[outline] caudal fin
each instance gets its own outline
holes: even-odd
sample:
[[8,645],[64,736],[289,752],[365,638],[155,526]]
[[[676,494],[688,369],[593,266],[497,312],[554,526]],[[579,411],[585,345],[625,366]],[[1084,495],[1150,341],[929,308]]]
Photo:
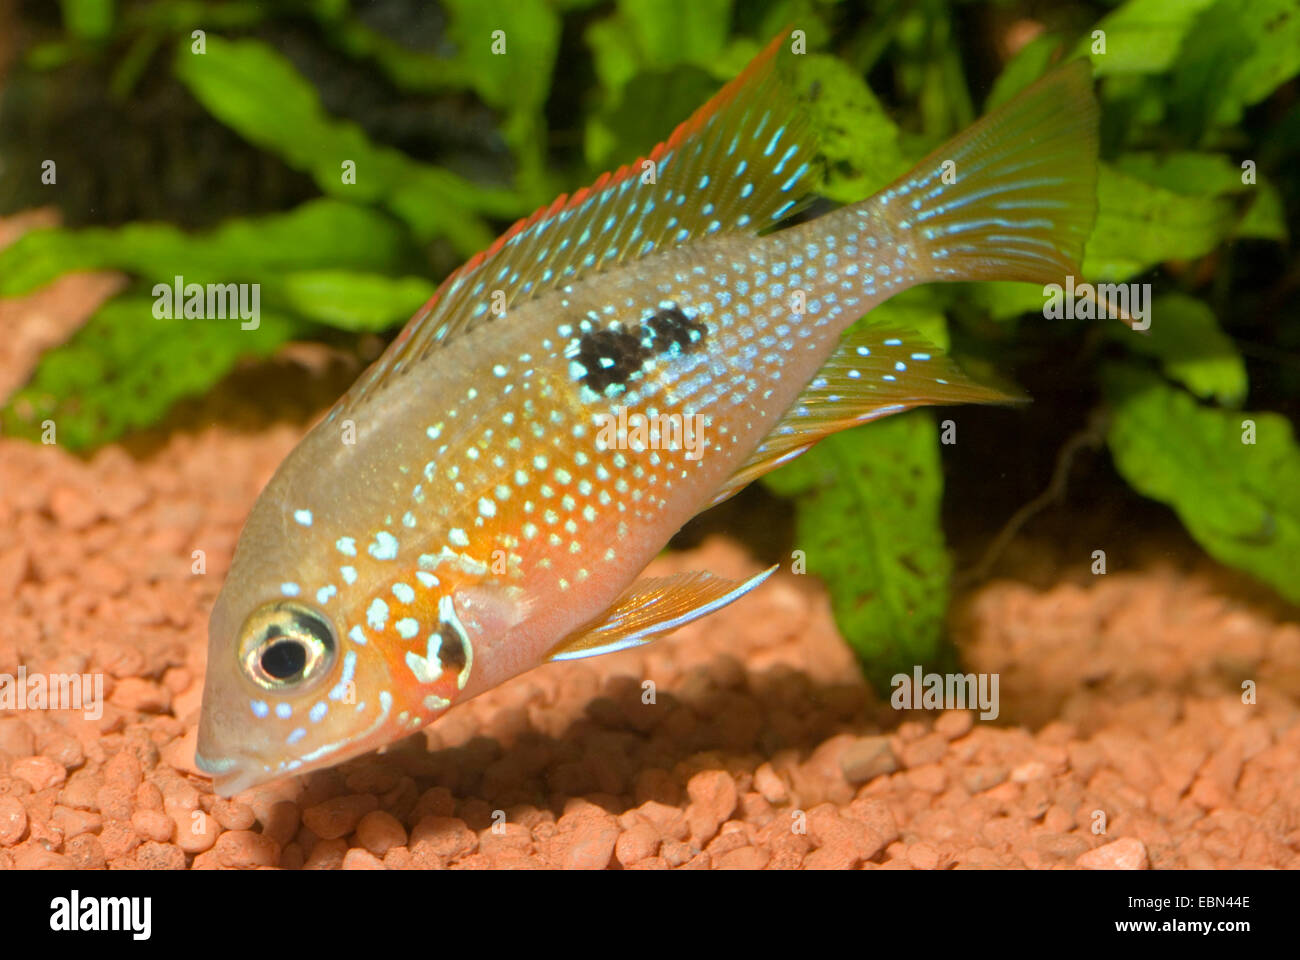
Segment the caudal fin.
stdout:
[[1054,71],[926,157],[911,172],[869,201],[901,231],[915,237],[921,280],[991,280],[1051,283],[1078,272],[1084,246],[1095,220],[1098,167],[1098,113],[1088,61],[1078,60]]

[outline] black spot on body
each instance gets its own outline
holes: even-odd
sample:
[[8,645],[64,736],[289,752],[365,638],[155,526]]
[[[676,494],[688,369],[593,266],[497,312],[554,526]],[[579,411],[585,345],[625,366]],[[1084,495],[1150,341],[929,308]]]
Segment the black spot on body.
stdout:
[[637,333],[629,332],[621,326],[588,332],[580,339],[576,360],[586,370],[580,381],[597,393],[604,394],[610,386],[624,386],[644,365],[649,358],[657,354],[692,352],[704,343],[707,331],[706,325],[674,305],[657,311],[641,323]]
[[648,329],[652,335],[653,351],[660,353],[666,352],[675,346],[684,352],[690,351],[703,341],[707,329],[703,323],[686,315],[680,308],[673,306],[659,311],[643,323],[643,329]]
[[586,370],[582,382],[598,393],[602,393],[611,385],[623,385],[639,370],[650,353],[642,344],[638,336],[619,329],[605,329],[590,332],[583,336],[580,342],[577,360]]

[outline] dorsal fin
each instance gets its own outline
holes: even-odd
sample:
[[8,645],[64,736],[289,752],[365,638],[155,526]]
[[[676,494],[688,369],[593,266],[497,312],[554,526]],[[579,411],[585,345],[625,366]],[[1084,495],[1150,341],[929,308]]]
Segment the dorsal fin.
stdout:
[[719,504],[759,477],[807,451],[815,443],[832,433],[918,406],[976,403],[1007,403],[1026,399],[1023,395],[1010,393],[980,383],[963,372],[941,349],[913,332],[867,324],[852,328],[829,359],[754,452],[720,488],[708,507]]
[[[645,158],[601,176],[590,186],[560,198],[509,228],[492,245],[450,274],[384,353],[340,400],[332,414],[359,405],[389,378],[411,368],[440,345],[494,318],[494,305],[508,309],[552,289],[581,280],[624,261],[683,244],[706,234],[760,230],[794,213],[814,188],[816,143],[806,113],[776,69],[789,32],[780,34],[741,72]],[[654,183],[644,182],[653,169]]]

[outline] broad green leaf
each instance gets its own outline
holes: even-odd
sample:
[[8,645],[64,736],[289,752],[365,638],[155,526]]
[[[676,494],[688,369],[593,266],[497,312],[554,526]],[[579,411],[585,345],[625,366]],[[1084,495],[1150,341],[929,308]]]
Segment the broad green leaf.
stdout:
[[1106,76],[1114,74],[1157,74],[1167,72],[1175,61],[1185,38],[1191,31],[1199,15],[1212,4],[1214,0],[1130,0],[1097,23],[1095,29],[1105,33],[1105,53],[1091,53],[1095,41],[1091,30],[1079,41],[1078,52],[1091,54],[1095,75]]
[[372,144],[358,125],[326,116],[315,91],[284,56],[256,40],[230,41],[210,35],[205,55],[194,55],[184,43],[179,47],[175,63],[176,74],[207,110],[252,143],[281,157],[289,166],[309,173],[325,193],[351,202],[382,205],[408,223],[422,241],[445,235],[460,253],[468,255],[486,246],[494,236],[477,213],[511,217],[524,212],[525,206],[512,191],[479,187],[448,171],[414,161],[400,151]]
[[1086,247],[1083,270],[1088,280],[1115,281],[1126,279],[1166,260],[1197,258],[1212,250],[1231,233],[1235,219],[1234,205],[1226,199],[1211,197],[1188,197],[1148,183],[1102,164],[1098,183],[1098,215],[1095,228]]
[[1128,152],[1117,157],[1113,166],[1120,172],[1181,195],[1211,197],[1243,192],[1253,189],[1242,181],[1242,170],[1231,158],[1223,154],[1188,151],[1178,151],[1167,153],[1141,152]]
[[[451,19],[449,34],[457,46],[464,77],[487,103],[498,108],[533,110],[539,108],[546,100],[560,36],[560,19],[545,0],[443,0]],[[499,40],[504,42],[504,53],[493,53],[493,47]]]
[[435,285],[419,278],[396,278],[338,270],[296,272],[286,275],[281,282],[280,293],[287,305],[303,316],[342,329],[354,331],[381,331],[405,322],[434,293]]
[[432,92],[472,86],[471,80],[465,76],[465,66],[460,58],[437,56],[434,51],[425,52],[412,49],[353,18],[347,9],[323,11],[318,4],[312,11],[333,45],[354,59],[371,61],[401,90],[409,92]]
[[1174,73],[1174,85],[1171,102],[1185,129],[1203,129],[1218,125],[1235,125],[1240,121],[1243,109],[1264,99],[1283,83],[1300,73],[1300,0],[1218,0],[1198,20],[1184,42]]
[[590,24],[585,34],[585,40],[592,53],[596,76],[609,99],[616,101],[626,84],[634,78],[640,69],[641,57],[634,38],[622,25],[616,16]]
[[905,173],[910,165],[900,149],[898,128],[864,81],[842,62],[827,55],[808,54],[797,59],[797,83],[799,91],[804,95],[827,167],[827,179],[820,192],[831,199],[846,203],[863,200]]
[[597,76],[611,105],[619,102],[626,84],[640,73],[667,73],[677,66],[692,66],[709,71],[718,80],[736,75],[758,49],[757,43],[742,39],[727,41],[733,0],[620,0],[613,15],[591,24],[586,30],[585,39],[592,52]]
[[1046,300],[1043,285],[1019,282],[989,282],[966,285],[969,298],[980,305],[994,320],[1003,321],[1028,313],[1042,313]]
[[1289,235],[1285,208],[1278,190],[1271,182],[1260,181],[1255,187],[1258,193],[1239,223],[1236,232],[1236,237],[1272,240],[1283,243],[1287,242]]
[[1300,602],[1300,461],[1300,453],[1288,418],[1274,413],[1241,413],[1200,406],[1191,395],[1152,374],[1117,364],[1103,371],[1103,385],[1114,409],[1107,442],[1119,471],[1138,492],[1172,507],[1193,537],[1217,560],[1247,572],[1270,585],[1291,602]]
[[951,566],[939,520],[943,483],[936,426],[927,411],[914,411],[828,437],[808,453],[764,478],[777,494],[797,498],[796,548],[805,552],[808,573],[821,577],[829,589],[836,622],[878,690],[888,691],[890,676],[919,664],[931,670],[950,664],[953,655],[945,640],[944,623]]
[[987,113],[1006,102],[1048,72],[1053,57],[1065,42],[1059,34],[1043,33],[1023,46],[1007,64],[995,82],[992,90],[986,100],[984,109]]
[[1167,376],[1181,383],[1196,396],[1232,407],[1238,406],[1245,400],[1248,384],[1244,361],[1231,339],[1220,328],[1211,309],[1201,300],[1182,294],[1169,294],[1155,299],[1150,308],[1150,328],[1144,334],[1112,323],[1105,326],[1105,330],[1135,352],[1159,359]]
[[621,0],[614,15],[591,24],[584,34],[603,93],[597,109],[588,114],[585,126],[584,152],[588,167],[599,171],[625,162],[649,151],[717,91],[719,81],[731,78],[746,64],[726,53],[731,0]]
[[721,53],[727,42],[731,16],[732,0],[618,0],[619,18],[626,24],[636,41],[646,67],[662,68],[684,63],[703,65]]
[[140,276],[151,283],[183,276],[187,282],[225,282],[262,280],[286,270],[334,267],[380,270],[412,254],[399,226],[376,211],[324,199],[309,202],[285,214],[232,220],[211,231],[192,235],[168,224],[132,224],[120,228],[54,229],[31,231],[0,253],[0,296],[19,296],[73,270],[117,269]]
[[60,0],[64,24],[69,34],[84,40],[96,41],[105,39],[112,31],[115,5],[113,0]]
[[718,90],[718,83],[710,74],[698,68],[684,66],[662,74],[641,73],[624,87],[621,99],[617,104],[593,114],[588,121],[586,132],[586,159],[593,169],[608,169],[647,154],[655,145],[668,137],[677,124],[687,119],[694,110]]
[[1145,182],[1184,196],[1209,198],[1230,195],[1251,195],[1249,201],[1236,207],[1240,217],[1228,236],[1285,241],[1287,234],[1284,210],[1276,187],[1268,181],[1260,180],[1253,184],[1243,183],[1243,169],[1233,159],[1222,154],[1183,151],[1160,155],[1147,152],[1122,153],[1115,161],[1116,168]]
[[266,356],[295,333],[294,321],[262,310],[256,330],[242,330],[240,319],[216,320],[159,319],[153,314],[153,298],[127,295],[103,305],[68,343],[44,353],[31,382],[14,395],[3,411],[4,433],[40,437],[44,420],[54,421],[60,446],[80,450],[109,441],[130,430],[157,422],[178,399],[203,394],[230,371],[241,358]]

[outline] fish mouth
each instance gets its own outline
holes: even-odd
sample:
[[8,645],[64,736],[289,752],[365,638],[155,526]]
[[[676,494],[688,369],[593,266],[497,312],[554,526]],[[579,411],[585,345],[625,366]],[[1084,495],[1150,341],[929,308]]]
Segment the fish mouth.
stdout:
[[196,765],[206,773],[216,776],[225,773],[237,765],[238,761],[232,757],[226,757],[214,758],[206,756],[200,752],[196,751],[195,756]]
[[196,749],[195,762],[199,769],[212,776],[214,792],[224,797],[232,796],[267,779],[265,775],[259,777],[254,766],[244,758],[237,756],[218,756],[206,755]]
[[195,758],[196,764],[200,769],[212,776],[214,790],[219,796],[230,797],[270,778],[266,775],[259,775],[252,766],[236,757],[208,757],[196,752]]

